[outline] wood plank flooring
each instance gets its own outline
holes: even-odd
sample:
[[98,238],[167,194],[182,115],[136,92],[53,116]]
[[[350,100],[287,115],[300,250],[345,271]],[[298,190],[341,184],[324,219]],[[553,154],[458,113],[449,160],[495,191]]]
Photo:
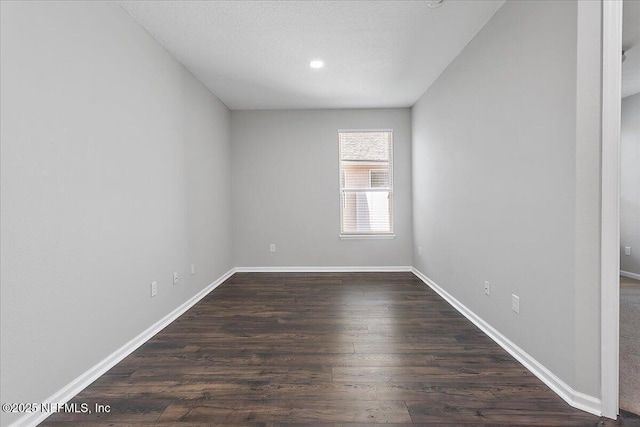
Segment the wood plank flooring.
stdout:
[[238,273],[73,399],[73,403],[110,405],[111,413],[55,413],[41,425],[122,426],[348,426],[353,427],[383,424],[389,427],[416,425],[441,426],[554,426],[638,425],[634,419],[607,420],[573,409],[411,273],[282,274]]

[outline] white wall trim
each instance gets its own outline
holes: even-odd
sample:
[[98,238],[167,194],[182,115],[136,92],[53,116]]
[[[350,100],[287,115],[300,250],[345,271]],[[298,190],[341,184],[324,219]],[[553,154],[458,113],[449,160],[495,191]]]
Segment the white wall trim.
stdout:
[[[64,404],[87,387],[97,379],[175,320],[235,273],[234,267],[222,276],[141,333],[65,386],[42,402]],[[27,427],[36,426],[52,414],[48,412],[29,412],[8,426],[11,427]]]
[[[67,402],[91,384],[98,378],[125,358],[192,307],[236,272],[408,272],[412,271],[412,266],[377,266],[345,267],[338,266],[334,267],[241,267],[233,268],[147,329],[131,340],[49,397],[42,402],[63,404]],[[32,412],[24,415],[12,423],[8,427],[27,427],[36,426],[52,414],[45,412]]]
[[622,16],[622,0],[608,0],[602,2],[602,112],[601,123],[602,127],[601,240],[601,359],[601,395],[603,416],[613,419],[617,419],[619,400],[619,285],[620,263],[619,247],[620,233],[619,193],[620,167],[621,76]]
[[332,266],[328,267],[318,266],[295,266],[293,267],[236,267],[235,272],[260,272],[264,273],[273,272],[283,273],[292,272],[308,273],[325,272],[412,272],[412,266]]
[[[602,404],[598,398],[576,391],[523,350],[499,332],[450,294],[418,270],[410,266],[336,266],[332,267],[237,267],[233,268],[154,324],[52,395],[43,402],[63,404],[67,402],[118,363],[187,311],[236,272],[262,272],[267,273],[288,272],[410,272],[414,274],[523,365],[569,404],[578,409],[600,416]],[[27,414],[12,423],[8,427],[27,427],[36,426],[47,418],[51,413],[36,412]]]
[[621,276],[637,280],[640,280],[640,274],[630,272],[626,271],[620,270],[620,276]]
[[418,270],[413,267],[412,272],[469,320],[528,369],[570,405],[578,409],[600,416],[601,414],[601,402],[598,398],[584,394],[575,390],[563,381],[521,348],[507,338],[450,294]]

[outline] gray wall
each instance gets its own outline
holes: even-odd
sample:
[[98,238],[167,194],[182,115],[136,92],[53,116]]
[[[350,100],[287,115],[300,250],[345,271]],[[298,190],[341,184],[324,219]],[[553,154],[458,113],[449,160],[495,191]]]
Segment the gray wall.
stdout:
[[[113,2],[2,2],[1,41],[1,195],[1,316],[2,402],[41,402],[181,304],[231,268],[230,155],[230,111]],[[150,298],[150,281],[158,281],[159,295]],[[16,419],[18,415],[2,413],[3,426]],[[173,270],[179,273],[180,283],[174,287],[170,281]],[[196,275],[188,275],[188,264],[196,262]]]
[[[42,401],[233,267],[299,266],[415,266],[580,392],[599,396],[599,115],[600,3],[550,2],[507,2],[412,109],[366,110],[245,111],[230,112],[114,3],[2,2],[1,267],[2,401]],[[339,240],[337,129],[394,128],[395,240]],[[510,312],[510,293],[521,296],[521,315]],[[159,295],[152,299],[148,292],[151,280],[159,281]],[[492,297],[483,295],[483,280],[491,280]],[[180,285],[170,284],[172,271],[180,272]],[[188,275],[188,264],[196,263],[196,276]],[[2,425],[16,418],[2,413]],[[275,254],[268,251],[270,242],[278,245]]]
[[[414,246],[414,266],[579,392],[599,397],[599,261],[599,126],[588,124],[588,120],[599,123],[599,2],[581,6],[574,2],[507,2],[413,107],[412,134]],[[587,265],[596,272],[578,283],[578,267]],[[511,311],[511,294],[520,296],[520,315]],[[483,281],[491,281],[491,297],[484,295]],[[577,71],[580,66],[589,66],[587,71]],[[418,255],[417,246],[423,247],[423,255]]]
[[[640,94],[636,94],[622,99],[621,142],[621,221],[620,225],[621,229],[620,243],[621,247],[621,270],[640,275]],[[624,252],[624,246],[632,246],[632,256],[626,256]]]
[[[376,110],[236,111],[232,111],[234,222],[235,254],[236,267],[288,266],[411,266],[411,171],[410,148],[410,109],[383,109]],[[381,129],[394,128],[394,213],[396,238],[391,240],[339,240],[339,211],[338,150],[337,129]],[[277,252],[269,253],[269,243],[276,244]]]

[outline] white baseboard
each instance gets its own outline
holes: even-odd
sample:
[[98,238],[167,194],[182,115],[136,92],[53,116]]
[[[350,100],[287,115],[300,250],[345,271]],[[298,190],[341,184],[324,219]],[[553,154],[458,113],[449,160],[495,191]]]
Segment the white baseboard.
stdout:
[[280,273],[295,272],[307,273],[328,272],[412,272],[412,266],[335,266],[331,267],[307,266],[301,266],[299,267],[236,267],[235,272],[276,272]]
[[[48,398],[43,402],[63,404],[67,402],[127,356],[184,313],[236,272],[412,272],[474,324],[521,363],[569,404],[574,407],[599,416],[601,415],[601,403],[599,399],[574,390],[531,356],[499,332],[418,270],[409,266],[395,266],[343,267],[239,267],[233,268],[143,332],[121,347]],[[47,418],[51,413],[36,412],[26,414],[14,422],[9,427],[35,426]]]
[[[63,404],[67,402],[126,357],[175,320],[235,273],[235,268],[229,271],[171,312],[144,331],[72,381],[47,399],[42,403],[52,403]],[[48,412],[32,412],[25,415],[12,423],[9,427],[19,427],[36,426],[52,414]]]
[[577,391],[573,389],[530,355],[503,335],[450,294],[418,270],[413,267],[412,272],[463,315],[510,354],[570,405],[578,409],[600,416],[602,407],[600,399]]
[[621,276],[637,280],[640,280],[640,274],[638,274],[621,270],[620,273]]

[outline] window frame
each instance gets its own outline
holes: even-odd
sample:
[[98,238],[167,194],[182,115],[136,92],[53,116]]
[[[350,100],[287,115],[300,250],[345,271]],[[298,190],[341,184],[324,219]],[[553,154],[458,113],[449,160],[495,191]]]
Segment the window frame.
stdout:
[[[395,239],[394,214],[394,141],[394,130],[391,128],[383,129],[337,129],[338,155],[338,190],[340,215],[339,220],[339,237],[344,240],[365,239]],[[390,140],[389,161],[389,171],[390,187],[371,187],[371,181],[370,185],[371,188],[362,190],[377,192],[388,192],[389,196],[389,225],[390,231],[380,232],[343,232],[344,224],[343,214],[345,199],[343,196],[344,190],[342,183],[343,174],[344,170],[342,166],[342,147],[340,141],[340,134],[347,133],[366,133],[369,132],[388,132],[391,136]],[[371,178],[371,171],[369,171],[369,181]]]

